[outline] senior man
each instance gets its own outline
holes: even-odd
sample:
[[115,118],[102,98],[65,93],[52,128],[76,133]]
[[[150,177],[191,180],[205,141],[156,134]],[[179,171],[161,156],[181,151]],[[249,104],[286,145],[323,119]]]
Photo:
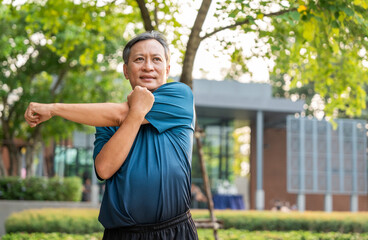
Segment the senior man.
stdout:
[[103,239],[198,239],[196,228],[190,214],[191,184],[191,160],[194,125],[195,121],[193,103],[193,96],[190,88],[184,84],[176,82],[166,83],[170,68],[170,53],[168,45],[162,35],[157,32],[153,31],[140,34],[127,43],[123,52],[125,78],[129,80],[133,90],[128,97],[128,101],[124,103],[64,104],[50,104],[30,103],[25,113],[25,117],[29,125],[33,127],[49,119],[53,116],[59,116],[72,121],[97,127],[94,152],[95,168],[97,176],[100,180],[105,179],[105,190],[99,216],[99,220],[105,228]]

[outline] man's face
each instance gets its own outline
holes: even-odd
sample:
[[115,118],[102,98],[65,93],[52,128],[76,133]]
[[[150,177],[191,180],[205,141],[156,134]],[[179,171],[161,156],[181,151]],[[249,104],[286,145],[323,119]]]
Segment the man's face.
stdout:
[[129,80],[131,85],[133,89],[137,86],[145,87],[152,92],[162,85],[166,83],[170,68],[169,63],[166,61],[164,48],[157,40],[152,39],[148,40],[144,40],[138,42],[132,46],[128,62],[128,64],[124,64],[124,73],[125,77]]

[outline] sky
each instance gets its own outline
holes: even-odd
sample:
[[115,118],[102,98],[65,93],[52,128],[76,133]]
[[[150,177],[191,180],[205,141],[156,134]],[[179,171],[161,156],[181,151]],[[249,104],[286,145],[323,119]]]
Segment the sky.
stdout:
[[[231,64],[229,55],[222,54],[222,49],[216,41],[214,37],[212,37],[202,42],[196,55],[193,72],[193,78],[205,78],[209,80],[223,80],[226,74],[226,69],[229,69]],[[273,65],[272,61],[267,62],[262,59],[253,57],[247,64],[249,69],[252,73],[252,77],[246,72],[239,80],[242,82],[269,82],[269,71],[268,67]],[[252,33],[246,34],[241,34],[238,32],[229,30],[225,30],[216,34],[217,37],[227,39],[231,41],[234,41],[241,45],[246,54],[251,54],[251,50],[256,45],[255,40],[256,36]],[[187,3],[183,3],[181,7],[182,12],[176,19],[185,26],[190,27],[193,25],[197,11],[201,2],[197,0],[192,3],[194,4]],[[178,63],[179,57],[173,50],[171,61],[171,76],[179,76],[181,72],[182,66]],[[212,4],[202,29],[206,29],[214,25],[218,25],[218,20],[213,15],[215,8],[215,4]],[[228,23],[222,23],[226,25]]]

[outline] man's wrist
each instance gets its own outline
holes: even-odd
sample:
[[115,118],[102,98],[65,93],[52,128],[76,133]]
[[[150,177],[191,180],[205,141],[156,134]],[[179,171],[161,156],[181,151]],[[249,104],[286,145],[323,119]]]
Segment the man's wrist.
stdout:
[[57,109],[59,105],[59,103],[51,103],[50,105],[49,103],[50,109],[50,113],[51,117],[59,115],[58,114],[58,113]]
[[141,122],[139,123],[143,122],[143,121],[145,117],[146,113],[136,110],[132,109],[130,109],[128,113],[127,119],[128,117],[130,118],[135,120],[133,121]]

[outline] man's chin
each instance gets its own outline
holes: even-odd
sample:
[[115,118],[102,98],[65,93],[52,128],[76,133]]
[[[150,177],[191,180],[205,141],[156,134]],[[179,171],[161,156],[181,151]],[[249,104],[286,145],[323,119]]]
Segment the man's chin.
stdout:
[[153,92],[159,88],[157,87],[153,88],[146,88],[151,92]]
[[156,84],[155,85],[147,84],[139,84],[139,86],[147,88],[147,90],[152,91],[150,92],[154,92],[156,90],[162,85],[166,83],[162,83],[161,85]]

